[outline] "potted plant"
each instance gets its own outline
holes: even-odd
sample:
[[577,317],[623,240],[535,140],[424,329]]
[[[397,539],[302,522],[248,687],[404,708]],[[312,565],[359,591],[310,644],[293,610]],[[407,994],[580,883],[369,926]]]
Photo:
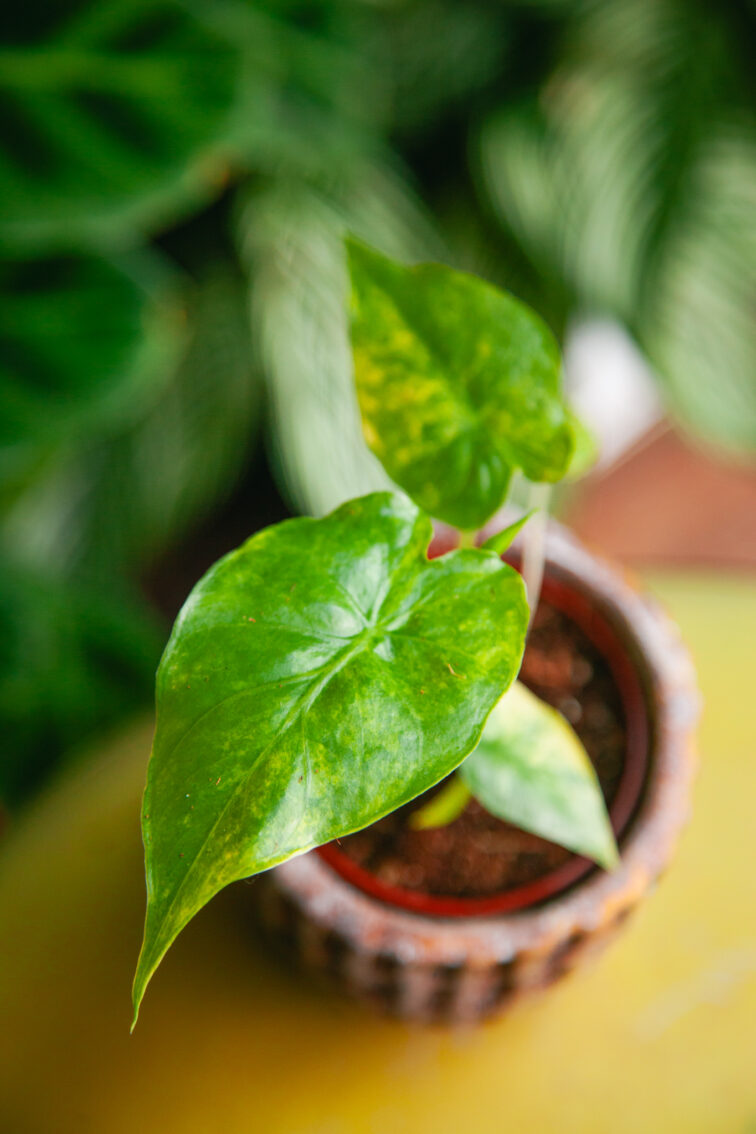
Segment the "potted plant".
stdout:
[[[695,701],[688,659],[668,621],[559,529],[546,533],[543,601],[538,603],[539,557],[524,549],[532,610],[511,544],[529,516],[503,527],[495,522],[516,471],[537,483],[557,482],[575,465],[581,430],[561,396],[559,351],[548,329],[528,307],[482,281],[436,264],[406,268],[357,243],[349,242],[355,375],[366,440],[403,492],[374,493],[348,502],[323,519],[297,518],[265,529],[214,565],[193,590],[178,617],[158,671],[156,732],[142,811],[148,898],[144,940],[134,985],[135,1020],[147,982],[178,932],[213,895],[233,881],[260,875],[255,889],[267,924],[293,941],[304,960],[336,974],[353,992],[389,1011],[417,1019],[474,1020],[494,1012],[521,992],[544,986],[606,939],[663,870],[686,812]],[[432,543],[431,515],[451,526]]]

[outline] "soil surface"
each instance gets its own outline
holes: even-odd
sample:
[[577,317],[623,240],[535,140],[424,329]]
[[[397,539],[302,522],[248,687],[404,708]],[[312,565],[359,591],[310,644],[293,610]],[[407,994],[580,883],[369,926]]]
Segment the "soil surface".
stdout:
[[[437,788],[369,827],[339,841],[340,848],[348,857],[387,884],[439,896],[462,897],[487,897],[530,882],[562,865],[571,855],[566,850],[493,817],[473,799],[459,818],[444,828],[413,831],[407,824],[407,817],[435,792]],[[580,737],[596,769],[607,803],[611,803],[620,780],[626,744],[625,720],[619,694],[605,660],[577,626],[563,614],[542,601],[533,622],[520,677],[527,686],[566,716]]]

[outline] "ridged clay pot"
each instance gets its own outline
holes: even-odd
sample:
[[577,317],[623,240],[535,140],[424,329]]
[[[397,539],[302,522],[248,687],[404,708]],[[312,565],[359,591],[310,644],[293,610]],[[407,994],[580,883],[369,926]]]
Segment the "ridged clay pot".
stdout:
[[622,855],[619,867],[609,874],[574,856],[555,873],[487,900],[441,900],[385,887],[343,856],[334,844],[290,861],[259,877],[254,887],[263,924],[279,941],[284,940],[308,967],[328,973],[349,993],[385,1012],[421,1022],[471,1023],[498,1013],[524,995],[546,987],[604,948],[666,868],[687,815],[694,762],[693,732],[699,705],[691,663],[673,624],[654,603],[637,592],[618,572],[588,552],[556,524],[547,534],[544,596],[568,613],[605,656],[623,700],[628,739],[624,773],[610,812]]

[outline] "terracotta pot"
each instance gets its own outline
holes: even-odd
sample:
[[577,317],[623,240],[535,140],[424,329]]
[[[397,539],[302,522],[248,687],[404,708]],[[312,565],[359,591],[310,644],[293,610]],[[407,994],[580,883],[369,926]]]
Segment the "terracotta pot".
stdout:
[[624,703],[628,741],[623,777],[610,812],[621,849],[621,864],[611,875],[574,856],[559,870],[528,885],[487,899],[446,899],[386,888],[331,846],[297,858],[260,877],[255,887],[264,926],[287,941],[307,966],[330,973],[346,990],[383,1011],[422,1022],[472,1022],[499,1012],[521,995],[544,988],[604,947],[665,869],[686,816],[694,762],[693,729],[699,704],[691,664],[673,625],[653,603],[641,596],[616,572],[556,526],[547,535],[547,597],[571,615],[608,661]]

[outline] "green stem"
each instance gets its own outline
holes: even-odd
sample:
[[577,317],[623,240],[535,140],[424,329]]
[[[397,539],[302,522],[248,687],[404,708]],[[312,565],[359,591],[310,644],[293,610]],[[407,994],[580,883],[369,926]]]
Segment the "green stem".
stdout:
[[459,530],[459,537],[458,548],[474,548],[476,545],[477,535],[477,531],[473,530]]
[[548,521],[548,507],[552,490],[549,484],[530,484],[529,489],[528,505],[536,510],[534,516],[524,529],[523,546],[522,572],[527,592],[531,623],[538,605],[543,577],[546,529]]

